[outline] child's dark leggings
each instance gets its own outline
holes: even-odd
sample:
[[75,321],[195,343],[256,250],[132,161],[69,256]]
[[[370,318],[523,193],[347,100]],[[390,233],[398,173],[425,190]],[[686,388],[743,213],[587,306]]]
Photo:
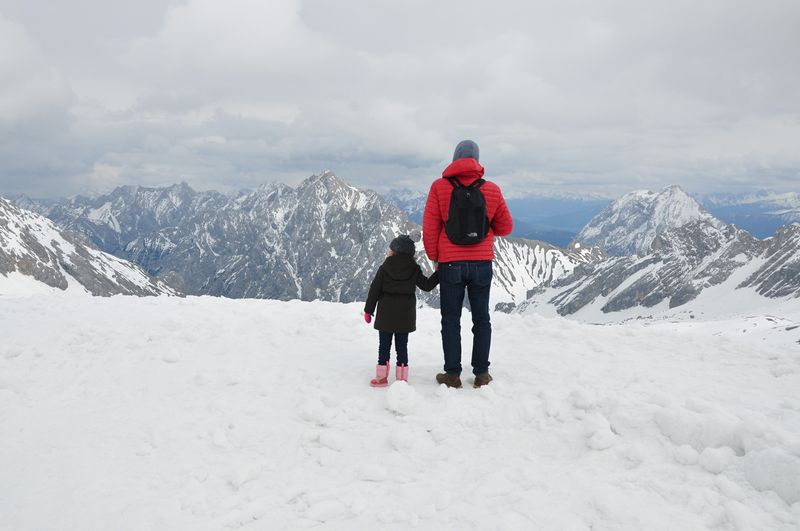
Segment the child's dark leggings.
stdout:
[[407,346],[409,333],[396,333],[379,331],[379,350],[378,365],[385,365],[389,362],[392,339],[394,335],[395,344],[395,348],[397,355],[396,363],[399,365],[408,365],[408,355]]

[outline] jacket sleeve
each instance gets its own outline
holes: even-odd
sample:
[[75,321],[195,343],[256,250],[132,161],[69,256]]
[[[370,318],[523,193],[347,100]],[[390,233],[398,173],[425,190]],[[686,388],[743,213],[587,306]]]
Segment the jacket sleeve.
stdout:
[[499,204],[491,223],[492,230],[496,236],[505,236],[511,233],[513,229],[513,220],[501,191],[499,197]]
[[430,277],[426,277],[419,266],[417,272],[416,283],[417,287],[424,291],[428,292],[434,289],[439,283],[439,275],[437,270]]
[[364,312],[373,315],[375,314],[375,310],[382,291],[383,269],[384,268],[380,267],[379,268],[370,286],[370,287],[364,309]]
[[438,199],[436,191],[436,181],[431,186],[426,203],[423,218],[423,242],[426,253],[428,257],[431,261],[438,261],[438,244],[440,235],[442,228],[442,220],[439,208]]

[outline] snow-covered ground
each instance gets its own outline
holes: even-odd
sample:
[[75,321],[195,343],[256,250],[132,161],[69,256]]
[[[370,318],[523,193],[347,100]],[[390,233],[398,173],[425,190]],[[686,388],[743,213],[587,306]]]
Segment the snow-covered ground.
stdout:
[[601,326],[533,315],[494,315],[493,381],[486,389],[448,390],[432,380],[441,365],[437,312],[421,309],[418,330],[410,339],[411,381],[376,390],[366,385],[374,370],[377,334],[360,320],[359,305],[196,298],[95,298],[52,294],[0,299],[0,528],[18,530],[203,529],[406,529],[413,525],[420,529],[799,529],[800,513],[800,314],[741,317],[715,321],[641,322]]

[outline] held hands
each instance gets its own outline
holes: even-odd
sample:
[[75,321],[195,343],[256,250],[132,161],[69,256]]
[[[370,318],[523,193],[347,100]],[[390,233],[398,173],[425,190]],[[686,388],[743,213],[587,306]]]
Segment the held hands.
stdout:
[[364,320],[367,324],[371,323],[372,319],[372,315],[366,312],[363,314]]

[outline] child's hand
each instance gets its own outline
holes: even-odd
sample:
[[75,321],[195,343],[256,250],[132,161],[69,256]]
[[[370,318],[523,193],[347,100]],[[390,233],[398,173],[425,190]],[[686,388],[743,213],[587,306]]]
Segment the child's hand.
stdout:
[[372,315],[368,313],[365,312],[363,315],[364,315],[364,319],[367,324],[371,323],[372,319]]

